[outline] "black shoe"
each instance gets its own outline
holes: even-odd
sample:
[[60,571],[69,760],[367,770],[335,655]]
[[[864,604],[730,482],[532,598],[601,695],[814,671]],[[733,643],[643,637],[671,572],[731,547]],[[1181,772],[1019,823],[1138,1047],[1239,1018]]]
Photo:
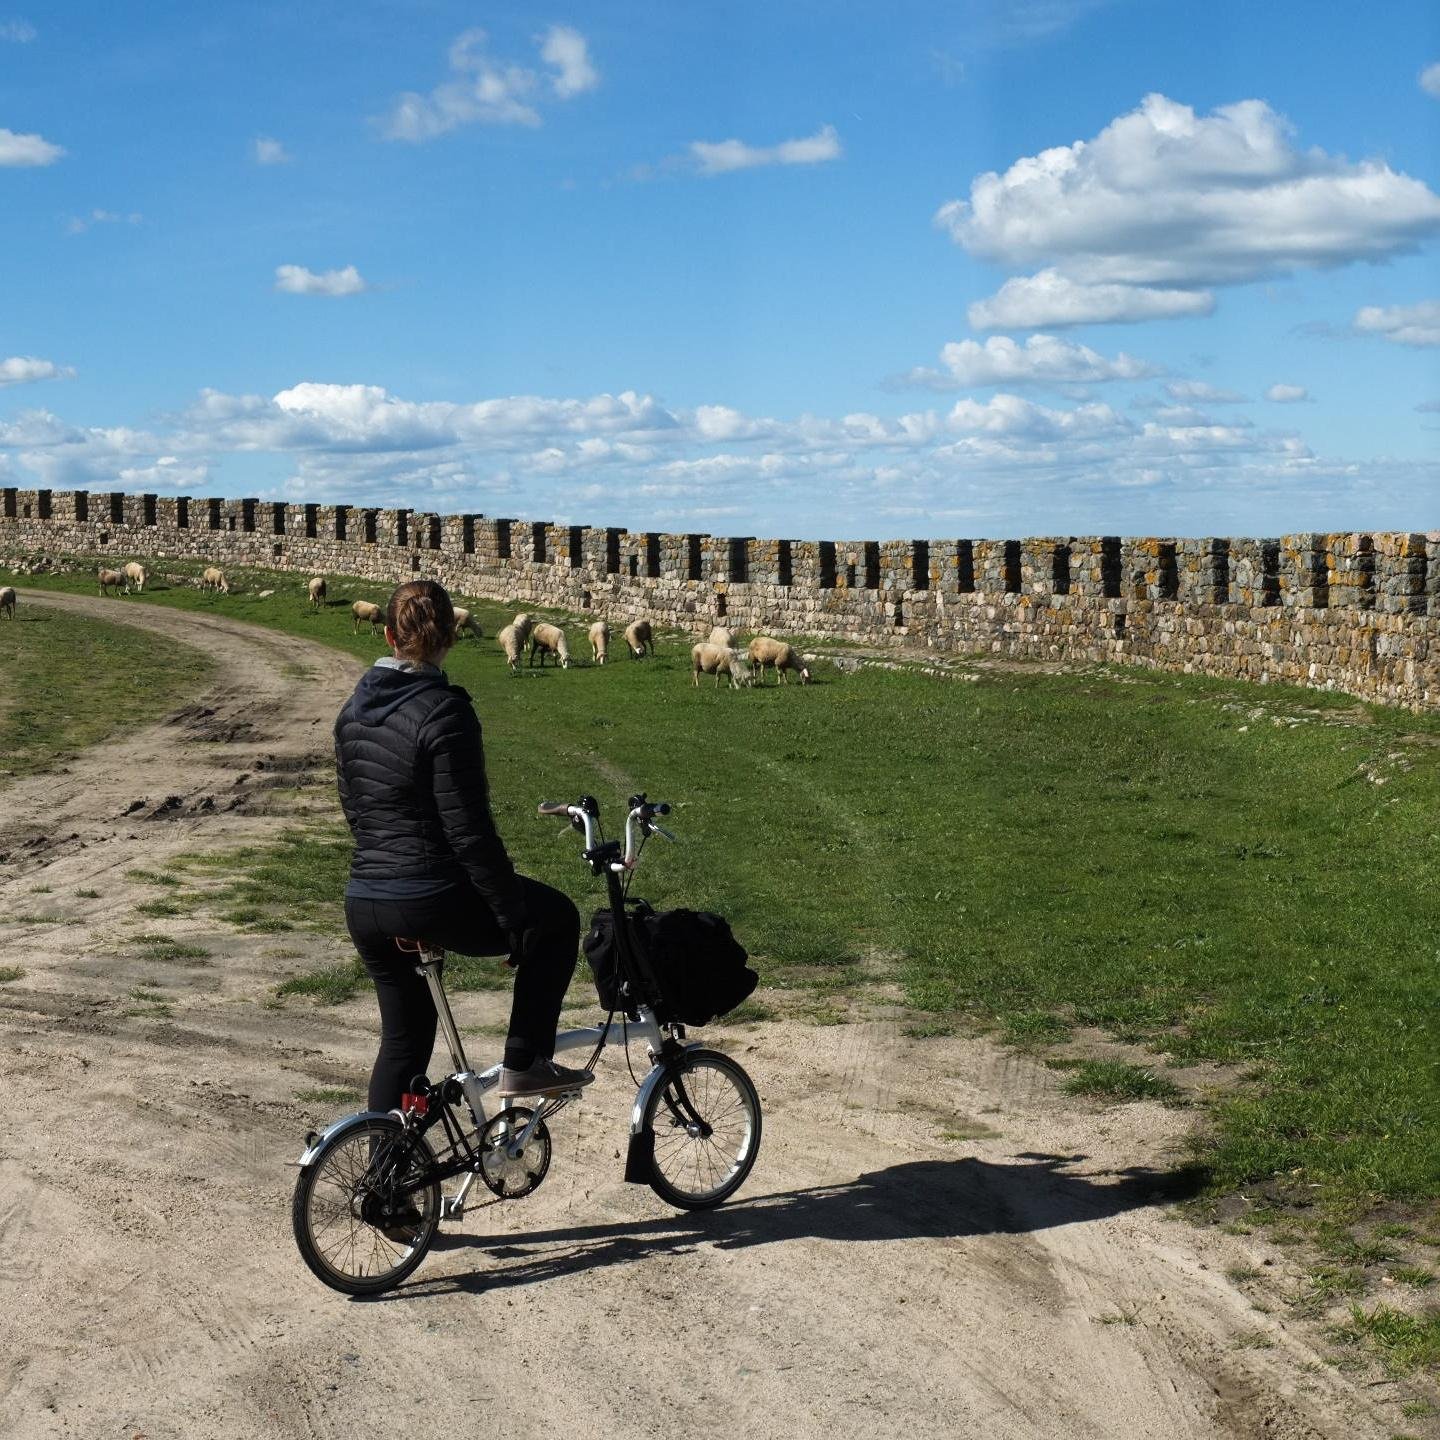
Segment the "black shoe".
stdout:
[[594,1078],[593,1072],[559,1066],[550,1058],[537,1058],[528,1068],[521,1070],[502,1068],[497,1094],[502,1097],[536,1096],[556,1094],[580,1088],[592,1082]]

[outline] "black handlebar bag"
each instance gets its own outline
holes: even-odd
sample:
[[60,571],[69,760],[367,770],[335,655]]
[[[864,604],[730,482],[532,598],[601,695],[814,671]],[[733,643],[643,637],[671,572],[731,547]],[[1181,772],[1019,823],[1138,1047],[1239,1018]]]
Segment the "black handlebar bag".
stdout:
[[[627,902],[631,934],[654,976],[660,994],[651,998],[661,1019],[699,1027],[732,1010],[754,991],[759,977],[747,964],[748,954],[735,938],[727,921],[718,914],[680,909],[657,912],[643,900]],[[614,930],[614,918],[609,908],[596,911],[583,944],[601,1004],[607,1011],[623,1009],[633,1017],[645,986],[643,978],[623,976]]]

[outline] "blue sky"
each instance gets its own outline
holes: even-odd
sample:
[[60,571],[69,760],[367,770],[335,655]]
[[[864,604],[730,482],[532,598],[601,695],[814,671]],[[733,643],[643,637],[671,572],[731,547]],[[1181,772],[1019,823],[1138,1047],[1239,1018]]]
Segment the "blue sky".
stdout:
[[8,484],[288,496],[735,533],[854,536],[1091,533],[1229,534],[1440,526],[1440,67],[1440,14],[1432,4],[1179,4],[1148,0],[994,0],[947,4],[581,5],[568,10],[427,0],[3,7],[0,3],[0,477]]

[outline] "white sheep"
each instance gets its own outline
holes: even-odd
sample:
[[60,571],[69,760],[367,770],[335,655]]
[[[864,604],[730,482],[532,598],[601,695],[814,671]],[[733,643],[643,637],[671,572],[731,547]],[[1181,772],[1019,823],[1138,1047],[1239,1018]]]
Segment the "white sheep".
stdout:
[[528,642],[534,623],[532,616],[528,613],[522,612],[516,615],[511,623],[519,646],[523,650]]
[[98,570],[99,591],[102,596],[108,594],[111,588],[128,593],[128,586],[125,575],[120,571],[104,568]]
[[10,586],[0,587],[0,616],[8,616],[12,621],[15,617],[17,594],[15,588]]
[[611,632],[607,622],[602,619],[594,622],[589,629],[589,637],[592,648],[592,658],[598,665],[604,665],[608,654],[608,645]]
[[547,623],[532,625],[530,632],[530,652],[529,663],[533,666],[537,654],[539,654],[542,668],[546,654],[552,654],[556,656],[561,667],[568,668],[570,661],[567,638],[560,627]]
[[711,630],[707,639],[706,643],[724,648],[734,648],[734,640],[730,629],[721,625],[716,625]]
[[222,571],[216,567],[208,567],[202,574],[200,584],[201,590],[211,590],[221,593],[229,594],[229,585]]
[[508,666],[512,672],[517,671],[520,657],[523,650],[523,643],[518,636],[513,623],[503,627],[497,634],[495,638],[507,657]]
[[127,589],[132,584],[137,592],[143,592],[147,576],[144,566],[140,562],[130,561],[122,568],[127,581]]
[[376,627],[384,625],[385,613],[379,605],[364,601],[355,601],[351,607],[353,620],[352,633],[358,633],[361,623],[368,623],[373,637]]
[[625,638],[632,658],[642,658],[648,652],[653,655],[654,645],[650,621],[641,619],[633,622],[625,628]]
[[732,647],[723,647],[702,642],[692,646],[692,683],[698,687],[700,673],[714,673],[717,687],[721,673],[730,675],[732,688],[753,684],[753,674],[748,660]]
[[760,680],[763,685],[766,666],[773,667],[780,683],[788,683],[787,672],[791,670],[798,672],[802,684],[808,684],[811,679],[810,672],[793,646],[788,643],[764,636],[758,636],[751,640],[747,649],[748,660],[757,668]]
[[456,606],[454,610],[455,622],[455,631],[457,642],[462,633],[468,632],[477,639],[483,638],[483,631],[479,622],[474,616],[470,610],[464,607]]
[[307,589],[311,606],[316,609],[323,608],[327,595],[327,584],[325,576],[315,576],[309,580]]

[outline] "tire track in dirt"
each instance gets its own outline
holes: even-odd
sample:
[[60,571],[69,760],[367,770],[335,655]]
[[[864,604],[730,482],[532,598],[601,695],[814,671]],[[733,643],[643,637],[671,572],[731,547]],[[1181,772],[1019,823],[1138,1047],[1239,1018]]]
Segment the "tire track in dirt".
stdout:
[[[1150,1104],[1107,1110],[1061,1095],[1057,1078],[1030,1060],[973,1037],[905,1038],[897,1020],[809,1028],[789,1022],[705,1032],[752,1069],[764,1099],[766,1136],[757,1168],[738,1200],[712,1214],[680,1215],[620,1177],[631,1091],[619,1056],[553,1127],[557,1172],[527,1201],[477,1207],[442,1236],[413,1281],[389,1299],[351,1303],[318,1286],[299,1262],[288,1227],[299,1135],[326,1116],[296,1098],[308,1084],[364,1082],[377,1033],[371,996],[328,1009],[265,1006],[283,966],[258,942],[178,918],[152,927],[205,941],[210,961],[162,970],[115,954],[114,929],[149,891],[124,879],[130,866],[160,867],[179,850],[265,840],[291,821],[267,808],[269,777],[329,773],[330,723],[357,671],[348,657],[216,616],[47,594],[28,598],[141,627],[214,653],[219,675],[199,700],[90,752],[64,772],[0,791],[0,905],[12,911],[42,878],[65,925],[8,926],[4,938],[27,975],[0,990],[0,1091],[11,1096],[0,1151],[0,1433],[13,1436],[337,1437],[395,1429],[448,1430],[474,1405],[501,1415],[507,1436],[674,1434],[859,1440],[889,1429],[923,1440],[982,1434],[994,1440],[1170,1440],[1180,1437],[1348,1440],[1394,1433],[1398,1417],[1328,1366],[1296,1382],[1314,1347],[1220,1278],[1262,1244],[1171,1222],[1160,1177],[1180,1152],[1189,1118]],[[453,997],[459,1025],[492,1030],[509,1009],[506,995],[476,990]],[[144,978],[162,984],[174,1018],[129,1016],[115,994]],[[334,955],[329,940],[290,936],[302,969]],[[1236,1336],[1266,1324],[1275,1349],[1236,1351]],[[474,1061],[497,1042],[473,1038]]]

